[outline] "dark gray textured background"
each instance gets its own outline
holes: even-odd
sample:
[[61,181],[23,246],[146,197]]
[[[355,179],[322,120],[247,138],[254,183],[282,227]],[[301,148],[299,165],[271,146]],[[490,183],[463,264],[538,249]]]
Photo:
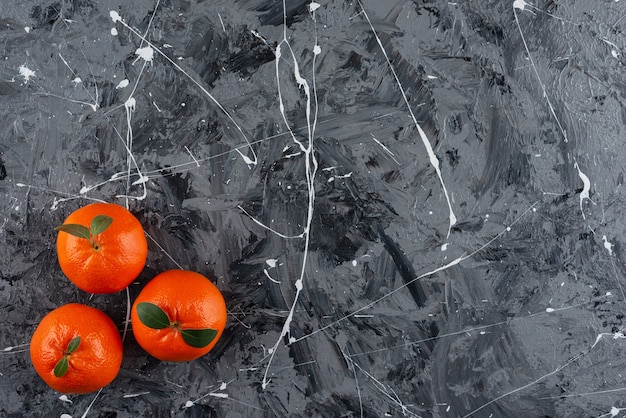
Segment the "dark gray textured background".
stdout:
[[[139,416],[296,417],[625,416],[624,276],[625,47],[625,1],[540,1],[531,6],[520,1],[322,1],[313,15],[305,1],[287,1],[284,21],[282,1],[79,0],[51,2],[7,0],[0,11],[0,309],[3,319],[0,337],[0,416],[134,417]],[[94,199],[126,204],[145,226],[151,251],[145,270],[128,290],[131,300],[151,277],[168,268],[182,267],[212,276],[228,301],[229,324],[218,346],[202,360],[184,364],[164,364],[146,355],[127,334],[124,363],[118,378],[99,394],[61,398],[35,375],[28,356],[29,337],[44,314],[63,303],[82,302],[104,309],[124,330],[127,294],[89,296],[64,279],[56,260],[54,228],[74,209]],[[294,77],[294,61],[311,89],[311,118],[307,121],[307,96]],[[418,122],[439,161],[441,182],[414,123]],[[149,64],[135,53],[148,41],[160,50]],[[448,234],[450,216],[444,186],[457,221]],[[135,33],[109,16],[113,9]],[[281,58],[276,72],[275,51],[281,39]],[[294,303],[302,270],[302,290]],[[316,35],[320,52],[313,61]]]

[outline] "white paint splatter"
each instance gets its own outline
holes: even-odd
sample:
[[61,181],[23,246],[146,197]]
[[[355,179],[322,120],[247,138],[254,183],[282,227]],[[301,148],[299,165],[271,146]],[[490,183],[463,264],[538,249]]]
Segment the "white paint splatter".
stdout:
[[578,174],[583,183],[583,189],[580,194],[580,208],[582,213],[583,219],[586,219],[583,208],[583,204],[585,199],[590,200],[589,191],[590,193],[590,181],[588,176],[581,171],[577,162],[575,162],[574,165],[578,172]]
[[279,259],[267,259],[266,262],[266,264],[272,268],[275,268],[278,264]]
[[146,392],[140,392],[136,393],[128,394],[123,395],[123,398],[132,398],[137,397],[151,393],[148,391],[144,391]]
[[114,11],[110,11],[110,13],[109,13],[111,18],[114,23],[121,22],[122,20],[122,19],[118,13],[119,12]]
[[111,28],[110,32],[112,36],[117,36],[118,34],[118,32],[116,28]]
[[241,157],[248,166],[252,166],[256,165],[256,160],[257,159],[253,160],[246,155],[242,153],[240,155]]
[[515,8],[523,11],[527,5],[527,3],[523,0],[515,0],[513,3],[513,7]]
[[144,175],[140,173],[138,173],[139,175],[139,179],[138,179],[133,182],[132,181],[132,185],[138,185],[147,183],[150,179],[149,177]]
[[441,247],[441,251],[446,251],[448,247],[448,243],[444,243]]
[[563,137],[564,142],[568,143],[567,133],[556,113],[547,91],[546,87],[539,74],[539,72],[533,58],[520,25],[518,15],[515,11],[515,9],[519,9],[524,10],[525,6],[529,6],[525,1],[517,0],[513,4],[515,21],[527,55],[536,78],[541,88],[543,97],[546,101],[550,112],[558,127]]
[[613,244],[609,242],[605,234],[604,236],[603,234],[602,239],[604,242],[604,247],[609,253],[609,255],[613,255],[612,250]]
[[30,69],[25,65],[21,65],[19,68],[19,74],[24,78],[25,82],[29,82],[31,78],[36,76],[34,71]]
[[611,52],[613,56],[613,57],[617,58],[620,55],[618,51],[620,48],[618,45],[613,42],[612,42],[605,38],[601,38],[601,40],[613,48]]
[[[308,81],[300,74],[298,61],[288,39],[287,32],[286,0],[283,0],[283,38],[278,44],[275,50],[275,67],[279,108],[282,118],[293,141],[297,145],[304,156],[306,182],[308,193],[308,207],[306,221],[301,236],[304,240],[304,255],[300,270],[300,276],[295,283],[296,292],[293,298],[292,305],[284,322],[280,336],[269,351],[269,358],[265,370],[261,387],[265,389],[271,381],[268,375],[275,353],[282,339],[286,336],[291,344],[294,340],[290,333],[290,327],[300,294],[302,290],[309,250],[310,240],[310,232],[314,214],[315,190],[314,184],[318,165],[314,151],[314,142],[318,112],[318,104],[315,85],[315,72],[312,77],[313,97]],[[282,53],[280,48],[285,45],[292,58],[291,65],[298,89],[302,89],[306,99],[305,107],[307,135],[308,141],[304,142],[297,137],[290,127],[285,108],[282,91],[280,66]],[[313,68],[315,68],[315,60],[317,55],[313,56]],[[317,45],[317,36],[315,36],[314,45]]]
[[373,140],[380,146],[384,149],[383,150],[389,154],[396,164],[401,165],[397,159],[395,157],[394,153],[385,145],[372,134],[369,135],[371,135]]
[[67,403],[72,404],[73,402],[69,399],[67,395],[62,395],[59,397],[59,401],[60,400]]
[[152,63],[152,62],[154,58],[154,49],[149,46],[145,46],[147,47],[138,48],[135,52],[137,56],[147,62]]
[[136,100],[133,98],[135,97],[129,97],[124,104],[125,107],[128,111],[133,112],[135,111],[136,105]]
[[456,224],[457,220],[452,207],[452,203],[440,169],[439,161],[434,151],[429,139],[418,122],[408,98],[405,90],[402,85],[389,56],[369,17],[360,1],[358,1],[362,14],[367,21],[369,26],[386,61],[394,78],[405,103],[407,105],[408,111],[415,126],[429,158],[429,162],[434,169],[436,173],[448,206],[449,214],[449,223],[447,235],[449,237],[452,227]]
[[219,12],[218,15],[223,31],[224,32],[226,33],[226,30],[224,22]]
[[24,29],[26,33],[30,33],[31,28],[27,26],[25,27],[24,28]]
[[278,284],[282,283],[280,282],[282,281],[277,280],[273,278],[272,278],[267,269],[263,269],[263,272],[268,279],[272,282]]
[[317,10],[320,6],[320,4],[316,2],[311,2],[309,6],[309,11],[312,13]]
[[128,79],[124,79],[118,83],[116,87],[116,89],[122,89],[128,86],[130,82],[129,81]]
[[200,167],[200,163],[199,162],[196,158],[192,153],[190,149],[186,146],[184,146],[184,147],[188,153],[195,163],[197,167]]

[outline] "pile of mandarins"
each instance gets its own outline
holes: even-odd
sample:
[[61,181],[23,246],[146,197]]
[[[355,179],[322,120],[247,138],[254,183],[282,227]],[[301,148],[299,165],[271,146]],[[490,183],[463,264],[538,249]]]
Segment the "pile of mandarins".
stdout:
[[[227,314],[224,298],[216,286],[206,277],[198,273],[185,270],[169,270],[158,275],[145,285],[133,304],[131,312],[132,330],[136,340],[143,349],[156,358],[165,361],[190,361],[205,355],[215,346],[225,327]],[[30,355],[35,370],[48,385],[57,391],[68,394],[84,394],[98,390],[112,382],[119,372],[123,355],[123,345],[117,326],[110,317],[98,309],[77,303],[70,303],[53,310],[42,319],[31,338]],[[80,208],[69,215],[63,225],[58,226],[57,249],[59,263],[64,274],[78,287],[86,292],[98,294],[116,293],[124,289],[143,271],[149,249],[142,226],[132,213],[117,204],[95,203]]]

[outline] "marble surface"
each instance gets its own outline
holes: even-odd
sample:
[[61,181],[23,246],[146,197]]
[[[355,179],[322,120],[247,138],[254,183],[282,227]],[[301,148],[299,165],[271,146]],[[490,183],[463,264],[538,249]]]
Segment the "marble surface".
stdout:
[[[54,2],[7,0],[0,14],[0,283],[0,416],[134,417],[138,416],[293,417],[521,417],[624,416],[626,385],[624,214],[626,2],[622,1],[356,1],[284,1],[82,0]],[[119,377],[98,394],[62,397],[41,382],[30,363],[27,344],[39,320],[54,307],[77,301],[105,310],[123,331],[128,304],[150,278],[169,268],[185,268],[208,275],[225,294],[230,318],[224,335],[211,354],[189,364],[162,363],[143,352],[129,333],[124,337],[125,357]],[[54,228],[74,209],[93,201],[115,202],[128,207],[144,225],[150,250],[146,268],[127,291],[111,295],[87,295],[65,279],[56,261]]]

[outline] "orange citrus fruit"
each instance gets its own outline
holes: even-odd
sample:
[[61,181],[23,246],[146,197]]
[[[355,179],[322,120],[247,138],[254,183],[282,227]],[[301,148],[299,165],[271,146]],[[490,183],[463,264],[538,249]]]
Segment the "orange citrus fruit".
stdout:
[[80,208],[70,214],[62,225],[56,228],[59,232],[57,239],[57,251],[60,266],[65,275],[82,290],[92,293],[115,293],[125,288],[140,274],[145,264],[148,250],[146,238],[141,224],[133,214],[120,205],[107,203],[95,203]]
[[165,361],[190,361],[205,355],[214,347],[224,330],[227,318],[226,304],[220,291],[209,279],[198,273],[185,270],[169,270],[156,276],[143,288],[133,304],[131,312],[132,330],[137,341],[142,348],[156,358]]
[[121,365],[123,354],[122,342],[115,323],[103,312],[95,308],[80,304],[72,303],[60,307],[47,314],[38,325],[31,339],[30,348],[31,361],[37,373],[50,387],[62,393],[75,394],[83,394],[95,391],[109,384],[117,375]]

